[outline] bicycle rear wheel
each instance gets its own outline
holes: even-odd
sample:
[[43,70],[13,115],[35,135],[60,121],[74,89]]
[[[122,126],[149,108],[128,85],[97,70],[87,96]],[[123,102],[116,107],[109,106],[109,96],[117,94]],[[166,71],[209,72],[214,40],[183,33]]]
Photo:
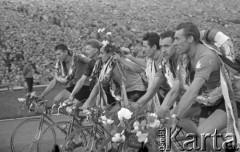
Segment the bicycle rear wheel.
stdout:
[[98,129],[95,131],[93,127],[94,126],[85,126],[81,128],[80,128],[72,133],[67,137],[63,146],[62,147],[61,152],[94,152],[94,151],[98,152],[98,148],[105,139],[105,138],[104,134],[102,130]]
[[[10,145],[11,147],[12,152],[35,152],[37,151],[36,146],[37,148],[37,143],[41,134],[42,130],[46,129],[49,125],[50,127],[50,123],[45,120],[43,121],[43,125],[41,129],[40,126],[40,118],[30,118],[20,123],[15,129],[11,137]],[[55,138],[56,134],[53,129],[49,133],[48,138],[44,139],[46,140],[45,143],[47,143]]]
[[[57,122],[51,125],[44,130],[41,135],[38,141],[37,148],[38,152],[46,152],[52,149],[53,149],[54,146],[57,145],[60,147],[63,145],[67,136],[74,131],[77,130],[78,126],[75,124],[73,124],[69,121],[60,121],[62,122]],[[45,140],[49,138],[48,136],[51,135],[52,130],[53,130],[57,133],[56,134],[55,138],[51,141]],[[47,141],[48,143],[45,142]]]

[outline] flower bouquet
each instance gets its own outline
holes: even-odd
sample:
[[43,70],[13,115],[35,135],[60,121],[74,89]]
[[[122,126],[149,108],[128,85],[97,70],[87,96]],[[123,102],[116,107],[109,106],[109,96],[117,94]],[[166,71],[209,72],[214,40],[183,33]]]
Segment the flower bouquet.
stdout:
[[130,123],[129,126],[130,132],[134,134],[137,139],[137,140],[139,143],[143,143],[149,145],[148,147],[152,150],[150,151],[156,151],[157,145],[157,137],[159,128],[163,127],[163,126],[162,122],[158,119],[158,116],[154,113],[146,113],[146,114],[139,116]]
[[113,146],[114,147],[119,149],[123,149],[126,147],[125,144],[128,139],[128,134],[129,134],[127,130],[128,123],[131,121],[132,115],[133,113],[128,109],[124,107],[121,107],[117,112],[117,114],[115,110],[115,114],[109,117],[106,115],[100,117],[101,122],[105,125],[110,125],[111,127],[111,131],[109,132],[111,137],[111,142]]

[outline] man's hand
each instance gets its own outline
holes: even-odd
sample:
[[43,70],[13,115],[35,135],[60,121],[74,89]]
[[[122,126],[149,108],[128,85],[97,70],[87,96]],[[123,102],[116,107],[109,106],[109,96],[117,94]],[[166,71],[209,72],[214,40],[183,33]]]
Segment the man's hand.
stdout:
[[38,96],[39,101],[43,100],[44,98],[45,97],[41,94],[42,95]]
[[123,53],[126,54],[130,54],[130,49],[129,49],[125,47],[122,47],[120,48]]
[[136,116],[140,113],[142,112],[140,111],[141,109],[140,110],[141,106],[138,102],[132,102],[130,108],[131,111],[133,111],[133,115]]
[[68,99],[69,99],[69,102],[73,102],[74,98],[74,97],[70,95]]
[[130,54],[126,54],[128,55],[124,55],[124,57],[131,60],[133,56]]
[[84,104],[81,108],[80,106],[79,109],[83,110],[87,110],[89,106],[88,104]]
[[168,106],[162,106],[158,109],[157,109],[156,113],[158,116],[159,117],[162,119],[165,119],[167,116],[170,117],[170,110]]

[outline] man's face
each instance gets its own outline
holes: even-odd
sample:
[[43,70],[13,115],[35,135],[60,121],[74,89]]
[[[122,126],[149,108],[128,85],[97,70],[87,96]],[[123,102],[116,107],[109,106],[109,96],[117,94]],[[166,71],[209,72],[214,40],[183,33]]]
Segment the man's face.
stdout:
[[103,63],[106,63],[109,59],[111,57],[111,53],[106,53],[106,51],[105,51],[103,46],[100,50],[100,55],[98,56],[100,56]]
[[57,50],[56,51],[56,55],[58,60],[62,62],[65,61],[65,60],[67,56],[67,51],[64,51],[59,49]]
[[176,50],[176,49],[173,44],[173,41],[171,37],[165,37],[167,38],[160,39],[160,42],[161,50],[163,54],[164,58],[170,59],[168,58],[170,58],[175,54]]
[[143,41],[143,44],[144,50],[146,54],[149,58],[153,58],[156,50],[155,47],[150,47],[148,43],[148,41]]
[[190,41],[189,43],[188,39],[184,34],[184,30],[182,29],[178,30],[175,32],[175,38],[174,45],[176,46],[177,50],[178,51],[180,55],[188,52],[190,48]]
[[89,58],[93,58],[95,54],[97,51],[98,50],[90,45],[86,45],[85,49],[85,53]]

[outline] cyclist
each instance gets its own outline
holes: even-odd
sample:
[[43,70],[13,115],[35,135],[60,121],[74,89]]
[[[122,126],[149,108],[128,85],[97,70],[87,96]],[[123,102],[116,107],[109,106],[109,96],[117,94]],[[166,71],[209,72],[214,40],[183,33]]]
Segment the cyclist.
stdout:
[[[155,74],[157,71],[162,61],[162,54],[160,50],[160,48],[159,41],[160,37],[157,33],[153,32],[148,32],[150,33],[145,33],[143,37],[143,46],[144,46],[147,57],[144,59],[136,58],[130,55],[126,55],[126,57],[134,62],[139,65],[142,66],[145,71],[147,77],[148,87],[147,85],[148,90],[153,86],[156,90],[154,90],[154,92],[158,89],[156,88],[158,87],[154,87],[154,81]],[[152,99],[150,100],[152,101],[148,102],[148,107],[144,109],[152,110],[156,110],[160,105],[159,96],[156,94],[155,94],[148,100]],[[136,108],[139,106],[133,103],[133,107]]]
[[57,58],[56,69],[55,75],[53,79],[47,87],[41,94],[38,98],[42,99],[53,90],[57,83],[60,83],[65,85],[68,86],[57,95],[54,99],[54,104],[57,105],[61,102],[67,99],[68,99],[69,96],[79,78],[81,77],[87,64],[88,62],[89,64],[90,59],[84,55],[75,55],[68,49],[66,45],[62,44],[58,44],[60,45],[55,46],[55,50]]
[[[178,49],[179,54],[187,54],[190,60],[190,70],[188,76],[192,73],[195,73],[193,80],[189,86],[186,82],[184,70],[179,69],[179,80],[176,81],[175,86],[178,88],[182,88],[187,90],[183,95],[172,117],[174,120],[172,124],[174,126],[178,122],[179,118],[182,118],[187,109],[196,101],[201,102],[201,109],[199,125],[197,129],[199,135],[208,133],[213,134],[216,130],[220,131],[226,128],[228,119],[225,105],[224,103],[226,102],[222,95],[220,77],[220,66],[219,59],[216,53],[201,43],[200,42],[200,33],[196,25],[190,22],[185,22],[187,23],[182,23],[177,26],[175,34],[175,39],[174,44]],[[236,103],[236,107],[238,111],[237,115],[240,116],[240,102],[239,104],[240,99],[234,96]],[[207,139],[206,143],[208,148],[214,150],[211,139]],[[237,86],[240,82],[236,82],[233,86],[233,89],[237,95],[240,90]],[[219,137],[217,145],[222,145],[223,141]],[[181,93],[180,89],[175,89],[175,93]],[[232,151],[234,150],[228,147],[224,150],[228,151]],[[238,130],[233,130],[235,131],[235,135],[239,136]],[[213,100],[205,100],[206,96]]]
[[159,89],[161,87],[162,92],[163,92],[164,89],[164,93],[162,93],[161,97],[164,97],[164,94],[166,94],[170,89],[171,86],[172,88],[173,79],[174,79],[176,75],[176,71],[178,56],[176,49],[173,45],[174,37],[174,32],[172,31],[166,31],[160,35],[159,43],[161,48],[162,55],[164,59],[158,64],[157,71],[155,74],[153,83],[150,87],[145,95],[140,98],[137,102],[138,103],[135,108],[141,107],[147,103],[152,99]]
[[[139,66],[132,62],[127,60],[120,57],[116,52],[118,48],[112,44],[106,44],[108,45],[102,47],[100,51],[100,56],[103,63],[104,64],[100,73],[99,80],[103,85],[103,88],[106,94],[107,100],[107,104],[114,104],[115,102],[114,96],[117,96],[112,94],[111,95],[110,86],[113,82],[116,86],[120,86],[122,82],[120,81],[123,79],[116,66],[116,60],[119,62],[122,68],[123,76],[125,77],[126,81],[126,89],[127,95],[129,100],[134,102],[142,96],[145,92],[145,87],[141,78],[141,77],[138,72],[142,70]],[[82,107],[80,108],[85,109],[90,106],[89,105],[92,100],[96,97],[99,91],[99,83],[97,83],[94,87],[89,97]],[[114,81],[110,81],[110,79],[112,80]]]
[[[161,63],[158,68],[158,71],[156,72],[153,85],[148,89],[147,93],[138,100],[135,108],[139,108],[144,107],[145,104],[156,94],[160,87],[160,96],[162,101],[168,92],[173,86],[174,80],[176,79],[177,71],[177,66],[180,58],[175,46],[173,45],[175,32],[168,30],[170,31],[166,31],[161,34],[160,33],[160,38],[159,42],[163,56],[163,59]],[[172,105],[170,107],[166,104],[162,104],[157,110],[158,115],[164,117],[163,114],[167,114],[167,112],[170,108]],[[199,114],[200,110],[199,106],[196,104],[184,115],[187,116],[192,115],[193,112],[197,114]],[[170,96],[173,98],[175,97]]]
[[[127,96],[130,101],[130,102],[134,102],[142,96],[145,92],[145,87],[142,81],[140,75],[136,72],[142,70],[138,65],[125,59],[120,58],[120,56],[115,53],[119,50],[118,49],[115,45],[109,43],[103,46],[100,51],[100,57],[103,63],[103,66],[100,73],[98,82],[97,82],[92,91],[89,97],[86,101],[81,108],[82,109],[87,109],[90,105],[90,104],[97,95],[97,102],[101,102],[97,104],[99,104],[104,108],[106,108],[109,104],[112,108],[112,106],[116,107],[111,109],[109,113],[116,113],[117,111],[118,106],[115,106],[116,102],[118,96],[120,96],[123,90],[121,89],[120,94],[116,93],[118,89],[122,87],[122,83],[124,78],[121,76],[124,76],[126,80],[126,90]],[[111,127],[107,125],[103,125],[106,129],[107,130],[111,130]],[[116,62],[119,62],[119,68],[116,64]],[[118,68],[122,69],[122,75]],[[107,133],[105,137],[108,137]],[[108,148],[111,148],[110,144]],[[116,86],[117,87],[112,87],[112,86]]]
[[97,41],[99,40],[92,39],[87,42],[85,48],[85,53],[91,60],[87,65],[85,69],[84,73],[80,79],[79,79],[69,97],[69,100],[70,102],[74,100],[74,97],[77,101],[78,99],[78,102],[76,106],[76,113],[78,113],[79,107],[83,103],[80,101],[82,101],[88,98],[90,94],[91,90],[91,87],[95,85],[95,81],[94,77],[91,77],[92,72],[94,68],[95,64],[100,52],[100,49],[102,46],[101,42]]

